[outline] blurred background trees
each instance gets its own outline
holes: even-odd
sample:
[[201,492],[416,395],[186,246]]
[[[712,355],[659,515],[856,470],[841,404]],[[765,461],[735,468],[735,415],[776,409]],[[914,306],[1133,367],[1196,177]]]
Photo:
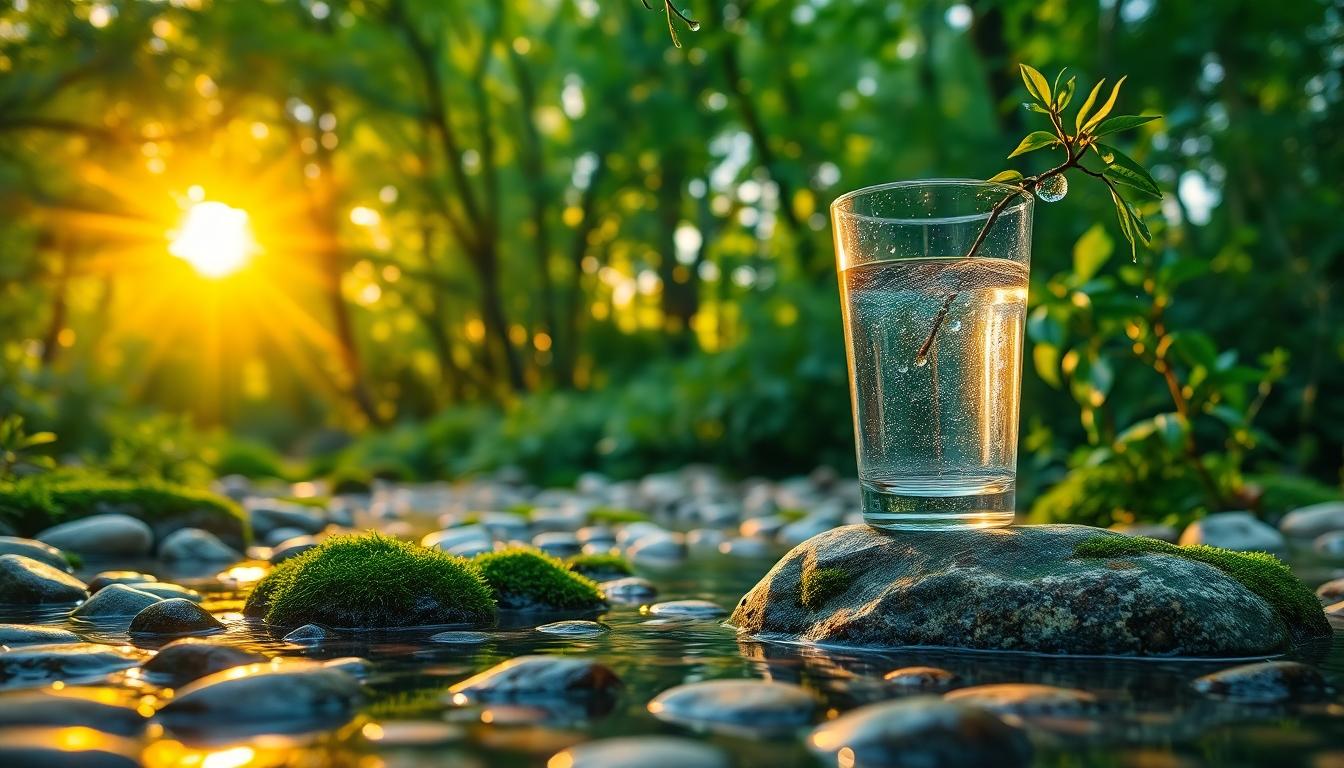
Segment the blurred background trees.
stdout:
[[[518,464],[541,482],[564,482],[588,467],[628,476],[693,460],[769,475],[852,464],[851,430],[826,205],[842,191],[895,178],[990,176],[1033,116],[1022,109],[1016,62],[1078,73],[1081,84],[1128,73],[1125,112],[1162,112],[1126,149],[1151,167],[1169,194],[1149,211],[1155,246],[1131,264],[1110,221],[1109,200],[1086,189],[1037,210],[1023,431],[1023,494],[1039,519],[1117,520],[1187,516],[1209,508],[1276,507],[1337,492],[1344,453],[1344,312],[1333,296],[1344,268],[1341,215],[1343,19],[1337,2],[1226,3],[800,0],[689,3],[684,10],[704,25],[673,48],[660,6],[650,13],[637,1],[209,0],[73,2],[11,0],[0,16],[0,410],[60,438],[43,449],[170,474],[202,456],[218,470],[280,475],[356,464],[389,476],[439,477]],[[241,269],[218,275],[170,252],[191,207],[211,201],[245,211],[255,245]],[[315,462],[296,470],[271,452]]]

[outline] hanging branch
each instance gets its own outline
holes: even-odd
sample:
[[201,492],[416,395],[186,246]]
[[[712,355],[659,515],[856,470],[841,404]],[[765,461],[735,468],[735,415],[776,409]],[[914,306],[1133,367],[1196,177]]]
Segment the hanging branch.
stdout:
[[[691,32],[700,30],[700,22],[690,18],[673,4],[673,0],[663,0],[664,12],[667,18],[668,30],[675,47],[680,48],[681,43],[673,21],[674,17],[681,20]],[[651,11],[658,10],[647,0],[641,0],[645,8]]]

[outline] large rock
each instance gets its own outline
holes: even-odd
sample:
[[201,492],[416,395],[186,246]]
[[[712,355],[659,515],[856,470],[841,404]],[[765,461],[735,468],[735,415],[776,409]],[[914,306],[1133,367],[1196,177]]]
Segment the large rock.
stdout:
[[1223,512],[1209,515],[1189,525],[1183,532],[1178,543],[1184,545],[1201,544],[1239,551],[1278,551],[1283,549],[1286,543],[1283,535],[1276,529],[1262,522],[1247,512]]
[[31,539],[9,536],[0,536],[0,555],[7,554],[16,554],[38,561],[64,572],[69,572],[73,570],[60,550],[42,542]]
[[245,665],[265,662],[268,658],[260,653],[214,640],[195,638],[183,638],[172,642],[162,647],[155,656],[143,665],[143,671],[153,680],[174,687],[222,671]]
[[56,525],[41,532],[35,538],[56,548],[92,557],[140,557],[150,554],[154,539],[153,531],[145,522],[125,514],[99,514]]
[[223,630],[225,626],[211,614],[192,601],[182,598],[170,598],[150,604],[134,616],[130,624],[129,631],[133,634],[175,636],[207,634]]
[[158,712],[158,719],[175,731],[194,734],[280,733],[305,732],[339,726],[353,718],[362,699],[362,687],[358,680],[346,672],[313,662],[274,660],[270,663],[237,667],[210,675],[184,687]]
[[1286,536],[1297,538],[1314,538],[1322,534],[1338,530],[1344,530],[1344,501],[1331,501],[1303,507],[1286,514],[1279,524],[1279,530]]
[[242,559],[241,555],[226,544],[213,533],[197,528],[181,528],[167,535],[159,546],[159,558],[166,561],[183,561],[195,563],[225,562],[235,562]]
[[150,605],[162,601],[160,597],[124,584],[113,584],[100,590],[72,612],[72,616],[93,621],[112,618],[131,618]]
[[21,555],[7,554],[0,556],[0,604],[12,604],[31,605],[79,602],[88,596],[83,582],[61,570]]
[[[939,646],[1070,654],[1248,656],[1280,652],[1289,648],[1292,631],[1309,636],[1315,629],[1289,628],[1267,602],[1216,567],[1173,555],[1149,554],[1115,558],[1074,558],[1075,546],[1088,538],[1119,535],[1091,527],[1063,525],[1011,527],[1002,529],[890,534],[862,525],[836,528],[812,539],[788,553],[739,604],[729,622],[748,633],[805,641],[882,647]],[[805,573],[809,582],[827,587],[819,595],[815,587],[805,608],[802,589]],[[828,569],[822,580],[814,569]]]

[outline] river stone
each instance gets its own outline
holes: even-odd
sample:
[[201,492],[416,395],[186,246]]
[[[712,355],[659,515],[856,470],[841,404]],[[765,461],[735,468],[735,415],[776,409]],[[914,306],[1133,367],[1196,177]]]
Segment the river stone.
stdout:
[[43,563],[57,569],[68,573],[72,570],[69,563],[59,549],[37,540],[10,536],[0,536],[0,555],[7,554],[20,555]]
[[264,537],[266,533],[278,528],[293,528],[309,534],[320,533],[326,526],[326,521],[321,513],[304,505],[276,500],[255,500],[248,503],[247,510],[254,534]]
[[1207,696],[1241,702],[1270,704],[1321,700],[1330,694],[1324,678],[1316,668],[1294,661],[1270,661],[1242,665],[1225,669],[1198,678],[1191,684],[1195,690]]
[[1344,529],[1321,534],[1312,541],[1312,549],[1317,553],[1329,557],[1336,558],[1344,554]]
[[291,631],[283,637],[283,641],[296,644],[319,644],[333,638],[333,633],[327,628],[317,624],[310,623],[301,626]]
[[942,668],[923,666],[911,666],[897,669],[887,673],[883,679],[885,684],[895,690],[903,692],[942,692],[959,685],[962,679],[958,674]]
[[724,615],[728,612],[720,606],[710,601],[695,599],[686,599],[656,603],[648,608],[648,613],[655,616],[701,619],[713,619]]
[[113,584],[97,592],[72,612],[73,617],[92,620],[120,617],[132,617],[148,606],[161,601],[160,597],[123,584]]
[[0,604],[38,605],[43,604],[71,603],[83,600],[88,596],[84,583],[64,571],[25,556],[13,554],[0,555]]
[[[51,690],[27,691],[0,695],[0,729],[21,726],[88,727],[104,732],[125,736],[137,736],[147,726],[147,721],[135,707],[114,703],[106,699],[116,699],[121,692],[111,689],[95,689],[67,688],[59,692]],[[112,694],[105,698],[98,693]]]
[[123,584],[139,588],[144,584],[155,583],[159,580],[153,575],[136,571],[120,570],[98,572],[88,583],[88,589],[90,593],[95,593],[113,584]]
[[1089,692],[1046,685],[1018,683],[1007,683],[976,686],[956,690],[944,695],[945,700],[976,706],[1001,715],[1014,715],[1022,717],[1033,717],[1058,715],[1067,716],[1096,711],[1098,707],[1098,699]]
[[198,605],[184,598],[171,598],[149,605],[137,614],[132,620],[129,630],[132,634],[175,635],[195,635],[212,633],[223,630],[224,625],[217,619]]
[[607,626],[597,622],[582,620],[567,620],[545,624],[537,627],[536,631],[547,634],[568,637],[592,637],[604,634],[610,630]]
[[269,562],[274,565],[306,552],[316,547],[318,543],[316,538],[306,534],[286,539],[275,546],[269,558]]
[[204,677],[178,690],[175,695],[158,713],[158,718],[170,729],[187,733],[291,733],[333,728],[347,722],[354,716],[363,697],[360,682],[348,673],[313,662],[276,659],[269,663],[238,667]]
[[908,768],[916,766],[937,766],[941,768],[979,768],[984,765],[999,768],[1024,768],[1030,763],[1032,750],[1028,740],[1022,731],[1005,723],[994,714],[980,708],[932,697],[918,696],[858,708],[813,730],[807,742],[809,748],[832,764],[859,766],[863,768]]
[[789,683],[754,680],[710,680],[679,685],[656,696],[648,705],[648,711],[660,720],[693,728],[732,733],[771,732],[787,731],[810,724],[816,709],[816,699],[804,689]]
[[762,539],[750,537],[735,537],[720,543],[718,549],[721,554],[744,558],[763,558],[768,556],[770,552],[770,545]]
[[56,525],[41,532],[34,538],[59,549],[93,557],[140,557],[150,554],[154,539],[151,527],[139,519],[123,514],[99,514]]
[[1316,590],[1316,594],[1323,604],[1327,604],[1334,603],[1344,599],[1344,578],[1337,578],[1320,585]]
[[363,680],[367,679],[373,672],[373,665],[370,660],[360,657],[339,657],[321,662],[324,667],[344,672],[358,679]]
[[[1162,553],[1119,558],[1073,558],[1074,547],[1086,538],[1120,535],[1085,526],[1049,525],[891,535],[866,526],[848,526],[831,530],[790,551],[743,599],[729,621],[747,633],[793,640],[875,647],[935,646],[1077,654],[1197,656],[1249,656],[1282,652],[1290,647],[1290,631],[1266,602],[1213,566]],[[831,595],[815,612],[801,605],[800,583],[804,568],[836,568],[851,576],[847,587]],[[1316,627],[1292,628],[1304,637],[1318,633]]]
[[468,645],[481,644],[490,641],[491,637],[488,633],[469,631],[445,631],[430,636],[429,640],[438,643]]
[[483,542],[488,545],[491,541],[491,536],[485,527],[473,524],[454,528],[450,528],[431,533],[424,536],[421,541],[421,545],[430,548],[446,551],[457,545],[470,542]]
[[579,554],[582,550],[582,544],[574,533],[559,531],[538,533],[532,540],[532,545],[544,552],[553,556],[563,558],[569,557]]
[[1181,532],[1175,527],[1163,524],[1153,523],[1118,523],[1110,526],[1109,530],[1128,535],[1158,539],[1171,543],[1175,543],[1179,540]]
[[0,739],[0,764],[12,768],[25,768],[36,766],[43,768],[139,768],[141,747],[138,741],[110,734],[99,734],[94,738],[68,743],[70,732],[62,727],[18,727],[6,729]]
[[32,645],[67,643],[80,643],[78,636],[72,632],[57,627],[21,624],[0,624],[0,646],[11,648]]
[[510,659],[454,685],[449,690],[455,702],[504,700],[609,693],[622,686],[619,677],[606,666],[589,659],[565,656],[543,655],[530,655]]
[[97,678],[135,666],[143,659],[145,653],[128,647],[117,647],[94,643],[62,643],[47,645],[32,645],[0,651],[0,683],[10,686],[51,682],[61,680],[69,682]]
[[143,665],[143,669],[151,679],[170,687],[178,687],[188,682],[225,670],[245,665],[266,662],[268,657],[260,653],[215,640],[195,638],[183,638],[169,643],[161,648],[156,655]]
[[299,528],[287,527],[280,527],[267,532],[262,539],[263,544],[270,547],[277,547],[287,540],[292,539],[309,536],[307,532]]
[[159,559],[166,561],[182,561],[196,563],[218,562],[223,563],[235,562],[242,559],[241,555],[227,545],[213,533],[197,528],[181,528],[167,535],[159,546]]
[[603,582],[599,586],[607,599],[615,603],[637,603],[653,599],[657,594],[656,587],[646,579],[632,576]]
[[156,582],[152,583],[142,583],[133,585],[136,590],[157,596],[166,599],[177,598],[186,599],[198,604],[203,601],[202,595],[197,591],[172,583],[165,583]]
[[674,564],[684,559],[686,555],[685,544],[673,534],[668,532],[644,534],[627,547],[626,555],[633,564],[653,567]]
[[566,766],[570,768],[729,768],[730,762],[723,752],[714,746],[679,737],[642,735],[595,740],[571,747],[552,757],[547,764],[551,766]]
[[1213,513],[1187,526],[1178,542],[1183,545],[1201,544],[1239,551],[1282,551],[1286,543],[1283,534],[1256,518],[1247,511]]
[[1279,523],[1279,530],[1286,536],[1297,538],[1314,538],[1327,532],[1344,529],[1344,501],[1331,501],[1303,507],[1288,513]]

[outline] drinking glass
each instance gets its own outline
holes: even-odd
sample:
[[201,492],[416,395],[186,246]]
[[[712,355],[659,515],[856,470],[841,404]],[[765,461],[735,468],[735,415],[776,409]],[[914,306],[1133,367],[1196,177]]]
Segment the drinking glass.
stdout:
[[930,180],[892,183],[857,190],[839,197],[831,207],[845,330],[863,514],[869,525],[898,530],[934,530],[1008,525],[1013,521],[1023,333],[1028,289],[1033,198],[1015,187],[974,180]]

